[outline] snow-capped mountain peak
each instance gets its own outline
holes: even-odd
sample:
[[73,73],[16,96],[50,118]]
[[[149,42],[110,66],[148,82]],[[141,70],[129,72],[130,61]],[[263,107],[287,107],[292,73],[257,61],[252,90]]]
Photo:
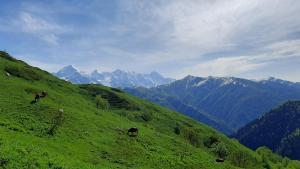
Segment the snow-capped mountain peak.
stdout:
[[188,76],[183,79],[184,80],[185,80],[193,87],[200,87],[206,85],[210,86],[221,87],[229,85],[239,85],[245,87],[248,85],[243,81],[238,78],[230,77],[223,77],[209,76],[204,78],[192,76]]
[[68,74],[76,72],[79,72],[79,70],[72,65],[69,65],[62,68],[62,69],[57,72],[57,73],[64,74]]
[[123,88],[130,87],[135,87],[139,86],[144,87],[154,87],[159,85],[171,83],[173,79],[163,77],[163,76],[156,72],[152,72],[149,74],[144,74],[133,72],[125,71],[118,69],[114,71],[110,72],[100,72],[97,70],[92,71],[89,75],[85,73],[80,71],[73,66],[70,65],[63,68],[56,73],[53,74],[55,75],[62,79],[69,81],[73,83],[89,83],[102,84],[107,86]]
[[74,83],[78,83],[82,84],[91,83],[90,79],[87,77],[89,76],[84,73],[79,71],[78,69],[71,65],[64,67],[56,73],[54,73],[54,75],[64,80],[70,81]]
[[270,77],[257,81],[263,84],[277,84],[286,85],[291,85],[289,86],[294,85],[297,83],[293,82],[284,80],[273,77]]
[[253,85],[258,83],[261,84],[265,85],[266,87],[279,86],[286,86],[295,87],[299,88],[299,82],[292,82],[272,77],[267,78],[259,80],[252,80],[239,78],[233,77],[222,77],[210,76],[202,78],[203,77],[187,76],[184,78],[180,80],[185,82],[186,88],[193,87],[195,88],[200,87],[204,87],[212,88],[210,87],[217,88],[221,87],[236,86],[245,87]]

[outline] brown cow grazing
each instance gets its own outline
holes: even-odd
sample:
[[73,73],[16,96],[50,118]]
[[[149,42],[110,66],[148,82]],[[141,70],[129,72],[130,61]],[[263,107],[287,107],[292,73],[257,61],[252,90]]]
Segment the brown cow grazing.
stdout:
[[129,128],[128,131],[128,135],[132,137],[134,137],[138,136],[139,129],[135,127],[131,128]]

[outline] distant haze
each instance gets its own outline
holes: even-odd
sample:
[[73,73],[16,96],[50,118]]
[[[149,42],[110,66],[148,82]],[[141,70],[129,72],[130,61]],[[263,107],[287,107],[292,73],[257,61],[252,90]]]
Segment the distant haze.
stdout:
[[39,1],[25,0],[2,1],[0,7],[0,42],[1,50],[5,50],[18,58],[54,73],[64,66],[71,64],[86,72],[90,72],[95,69],[102,71],[112,71],[116,69],[146,73],[156,71],[167,77],[179,79],[189,74],[196,76],[231,76],[254,79],[258,79],[271,76],[292,81],[300,81],[300,0],[253,0],[249,1],[233,0],[150,0],[118,0],[82,1],[72,0],[68,1],[52,0]]

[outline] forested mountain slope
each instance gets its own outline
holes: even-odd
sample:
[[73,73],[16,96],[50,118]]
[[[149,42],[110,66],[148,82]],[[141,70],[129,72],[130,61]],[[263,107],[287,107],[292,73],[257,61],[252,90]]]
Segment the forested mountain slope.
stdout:
[[242,143],[247,146],[253,149],[262,146],[266,146],[282,155],[287,156],[294,159],[300,159],[300,101],[288,101],[282,105],[277,108],[270,111],[260,118],[253,121],[244,127],[239,130],[234,136]]

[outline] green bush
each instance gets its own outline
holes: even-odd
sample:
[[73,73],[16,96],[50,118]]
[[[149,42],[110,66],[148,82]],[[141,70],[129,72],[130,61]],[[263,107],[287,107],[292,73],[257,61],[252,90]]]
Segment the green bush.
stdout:
[[174,133],[178,135],[180,135],[181,131],[179,126],[177,125],[174,129]]
[[102,98],[101,95],[98,95],[95,97],[96,105],[97,108],[107,110],[109,108],[109,104],[108,101]]
[[209,137],[203,141],[204,146],[208,148],[212,148],[213,145],[219,143],[220,141],[218,137],[214,136],[211,136]]
[[220,142],[221,143],[214,143],[212,146],[212,152],[214,152],[219,158],[223,158],[223,159],[227,156],[229,155],[229,151],[224,143]]
[[39,75],[31,69],[25,67],[15,66],[6,66],[4,70],[13,76],[21,78],[28,80],[40,80],[41,78],[41,76]]
[[200,147],[202,144],[201,140],[200,142],[200,137],[198,133],[192,129],[187,129],[185,132],[185,137],[190,143],[191,144],[196,147]]
[[140,110],[140,108],[136,105],[130,102],[116,93],[106,89],[98,85],[90,84],[86,85],[80,85],[80,88],[83,89],[87,91],[87,94],[91,95],[94,97],[98,96],[96,95],[101,95],[102,98],[108,101],[110,107],[118,109],[135,110]]
[[0,57],[1,57],[10,61],[17,62],[18,60],[10,56],[7,52],[3,51],[0,51]]
[[143,113],[141,117],[142,117],[143,120],[147,122],[152,120],[153,119],[152,114],[153,113]]
[[63,111],[58,111],[58,113],[53,119],[52,124],[49,130],[48,129],[48,134],[53,136],[56,132],[57,130],[62,124],[64,120],[64,116],[63,113],[64,115]]
[[4,157],[0,157],[0,167],[3,168],[1,167],[5,168],[9,161],[9,159]]
[[282,158],[278,155],[273,153],[272,150],[268,149],[270,148],[264,147],[259,147],[256,151],[258,154],[262,156],[263,160],[268,161],[270,161],[274,163],[281,162]]
[[238,151],[234,151],[236,152],[230,153],[230,154],[228,158],[229,158],[232,164],[238,167],[245,168],[251,168],[251,166],[253,166],[257,164],[257,160],[253,158],[253,157],[246,153],[240,150]]
[[269,161],[268,157],[264,156],[262,156],[262,164],[265,169],[271,169],[272,168]]

